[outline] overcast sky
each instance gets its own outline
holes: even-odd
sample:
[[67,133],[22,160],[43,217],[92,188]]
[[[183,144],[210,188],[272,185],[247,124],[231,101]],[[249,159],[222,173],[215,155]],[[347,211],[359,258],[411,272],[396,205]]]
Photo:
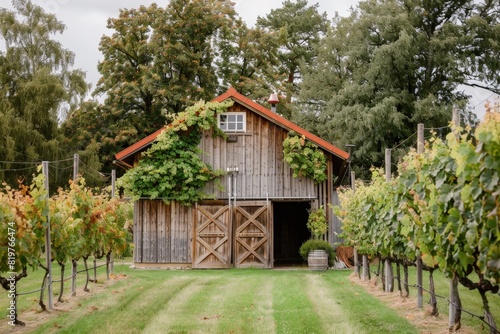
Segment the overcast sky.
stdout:
[[[87,81],[92,83],[92,91],[100,76],[97,70],[97,62],[103,58],[98,47],[102,35],[111,35],[112,31],[105,28],[108,17],[118,17],[120,8],[136,8],[142,5],[149,5],[155,2],[161,6],[165,6],[169,1],[136,0],[32,0],[32,2],[42,7],[47,11],[53,13],[67,26],[64,35],[57,37],[65,47],[76,54],[75,68],[79,68],[87,73]],[[273,9],[282,7],[283,0],[233,0],[237,12],[246,22],[249,26],[253,26],[258,16],[265,16]],[[309,0],[310,6],[318,2],[320,13],[326,12],[331,20],[337,11],[340,16],[348,16],[350,7],[356,7],[359,0]],[[490,92],[478,89],[472,90],[467,89],[467,93],[472,95],[471,105],[476,108],[478,115],[482,118],[484,100],[492,97]],[[9,0],[1,0],[2,4],[0,7],[12,8]]]

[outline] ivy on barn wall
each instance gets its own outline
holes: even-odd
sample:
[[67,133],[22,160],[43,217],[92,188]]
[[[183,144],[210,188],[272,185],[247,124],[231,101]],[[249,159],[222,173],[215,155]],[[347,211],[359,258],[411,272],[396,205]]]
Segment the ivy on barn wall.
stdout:
[[135,199],[143,197],[153,198],[161,198],[167,203],[173,200],[189,205],[202,199],[210,198],[210,195],[203,192],[206,183],[216,179],[224,174],[222,170],[215,170],[209,165],[204,163],[201,158],[202,153],[198,146],[201,141],[203,131],[212,129],[213,136],[224,136],[223,132],[217,127],[217,114],[224,112],[232,105],[233,101],[226,101],[221,103],[215,102],[199,102],[176,115],[174,119],[157,138],[151,147],[143,155],[137,166],[129,170],[118,181],[119,186],[123,188],[126,194],[131,196]]
[[283,142],[284,159],[290,166],[292,168],[294,177],[302,177],[306,176],[312,178],[317,183],[321,183],[327,179],[326,169],[327,167],[327,161],[321,149],[314,144],[306,140],[305,136],[299,136],[292,131]]

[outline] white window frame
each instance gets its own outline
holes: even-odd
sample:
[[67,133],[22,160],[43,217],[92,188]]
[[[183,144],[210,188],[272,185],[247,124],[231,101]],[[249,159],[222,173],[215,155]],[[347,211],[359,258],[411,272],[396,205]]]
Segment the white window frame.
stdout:
[[[234,133],[242,133],[246,132],[246,113],[244,112],[225,112],[227,113],[222,113],[217,115],[218,117],[218,125],[221,130],[225,132]],[[229,118],[230,116],[234,116],[234,120],[228,120],[225,122],[221,122],[221,116],[225,116]],[[238,116],[242,116],[242,120],[238,120]],[[238,125],[241,125],[239,129]]]

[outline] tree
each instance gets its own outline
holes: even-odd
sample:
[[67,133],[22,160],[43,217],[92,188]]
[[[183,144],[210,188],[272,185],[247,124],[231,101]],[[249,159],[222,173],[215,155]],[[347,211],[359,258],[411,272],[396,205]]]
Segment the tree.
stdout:
[[[60,146],[58,123],[74,110],[80,103],[88,89],[83,72],[79,70],[70,70],[74,60],[73,53],[51,38],[51,34],[62,33],[65,27],[54,15],[45,13],[41,7],[34,5],[28,0],[15,0],[13,4],[15,11],[0,8],[0,39],[5,45],[5,50],[0,52],[0,160],[9,161],[25,161],[56,160],[66,153]],[[0,178],[12,183],[34,173],[34,168],[10,173],[0,172]],[[1,169],[20,169],[15,166],[3,163]]]
[[257,22],[257,27],[273,33],[279,46],[278,57],[278,63],[275,69],[275,84],[277,89],[282,91],[286,98],[286,102],[290,103],[298,91],[298,85],[303,76],[301,66],[304,64],[311,64],[313,60],[317,57],[317,45],[323,36],[326,34],[329,24],[326,13],[320,14],[318,11],[318,4],[308,6],[308,0],[300,0],[294,1],[288,0],[282,3],[284,7],[272,10],[269,14],[264,17],[258,17]]
[[97,66],[102,75],[94,94],[107,93],[106,103],[112,113],[116,113],[128,118],[129,123],[135,124],[139,135],[149,134],[165,123],[165,114],[174,114],[182,111],[194,101],[211,99],[215,96],[218,84],[213,65],[214,57],[212,42],[217,42],[217,36],[225,34],[221,30],[231,29],[233,20],[236,14],[232,6],[228,1],[184,0],[176,0],[170,2],[166,8],[161,8],[154,4],[149,7],[142,6],[138,9],[122,9],[118,18],[108,20],[108,28],[116,31],[112,36],[104,36],[101,40],[100,47],[105,59]]
[[345,18],[336,17],[331,30],[321,44],[317,61],[310,67],[301,87],[300,99],[306,112],[299,117],[299,122],[326,139],[339,144],[355,144],[353,163],[367,171],[371,165],[381,166],[384,149],[394,147],[414,133],[418,123],[424,122],[427,127],[444,127],[450,122],[452,106],[465,107],[468,96],[459,89],[459,85],[482,86],[496,93],[500,88],[500,60],[495,56],[500,50],[498,39],[500,31],[498,5],[498,0],[488,1],[481,3],[465,0],[430,1],[424,0],[369,0],[363,2]]
[[[234,39],[234,34],[238,29],[239,20],[230,1],[201,0],[173,0],[164,9],[154,4],[148,7],[142,6],[137,9],[122,9],[118,18],[109,18],[107,27],[115,31],[112,35],[101,38],[100,49],[105,59],[97,65],[101,76],[94,94],[107,94],[104,106],[93,106],[81,110],[74,122],[82,122],[90,126],[88,135],[99,144],[99,155],[106,171],[110,167],[115,153],[157,130],[175,115],[198,100],[212,100],[220,90],[216,66],[217,52],[222,44],[228,45],[228,39]],[[80,146],[79,150],[85,150],[87,146]],[[93,124],[97,118],[100,124]]]
[[79,168],[79,173],[84,176],[87,184],[92,187],[99,187],[109,183],[109,178],[100,172],[107,173],[116,168],[113,164],[114,154],[118,151],[117,147],[127,147],[131,141],[137,138],[137,131],[126,117],[124,117],[117,112],[111,112],[106,106],[94,101],[85,101],[79,109],[75,110],[69,118],[61,125],[61,129],[64,140],[64,146],[71,152],[78,153],[81,161],[85,161]]
[[232,86],[240,93],[263,104],[267,103],[268,96],[271,92],[276,91],[276,75],[274,69],[279,62],[278,57],[278,43],[273,32],[269,32],[261,28],[249,28],[240,20],[237,25],[234,38],[221,41],[218,52],[220,56],[216,59],[218,71],[218,76],[222,81],[222,86],[227,87]]

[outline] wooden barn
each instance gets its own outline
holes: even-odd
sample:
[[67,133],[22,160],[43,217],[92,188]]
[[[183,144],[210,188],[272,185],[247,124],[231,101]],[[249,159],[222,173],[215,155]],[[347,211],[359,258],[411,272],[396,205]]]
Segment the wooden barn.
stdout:
[[[199,202],[192,206],[185,206],[174,202],[167,204],[160,199],[141,199],[135,202],[134,213],[134,261],[137,266],[159,265],[169,267],[215,268],[248,267],[271,268],[278,265],[288,265],[302,262],[298,251],[301,244],[311,236],[306,226],[309,209],[337,202],[336,189],[347,170],[349,154],[230,88],[213,101],[221,102],[231,98],[235,104],[220,116],[219,125],[227,134],[227,138],[213,137],[207,133],[200,144],[204,161],[213,167],[227,172],[221,181],[224,186],[223,191],[210,184],[207,190],[214,195],[215,200]],[[318,185],[310,178],[294,178],[292,170],[283,158],[283,142],[290,131],[294,131],[322,149],[328,161],[327,180]],[[118,164],[131,169],[140,158],[141,152],[147,149],[162,130],[161,129],[115,155]],[[332,244],[338,240],[336,233],[340,232],[339,221],[327,209],[330,228],[327,238]]]

